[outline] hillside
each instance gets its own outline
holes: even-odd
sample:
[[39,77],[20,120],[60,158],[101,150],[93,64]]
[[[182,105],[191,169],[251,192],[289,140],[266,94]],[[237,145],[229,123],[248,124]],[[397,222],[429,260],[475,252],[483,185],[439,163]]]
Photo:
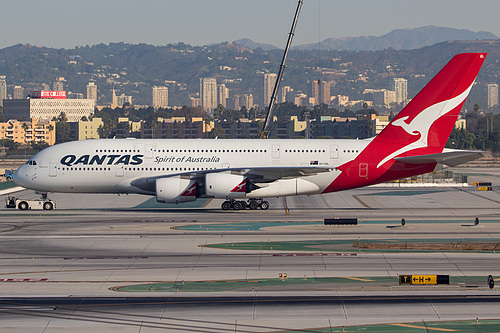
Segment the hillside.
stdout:
[[[277,72],[282,55],[282,50],[252,49],[232,43],[200,47],[180,43],[163,46],[155,46],[142,44],[112,43],[68,49],[56,49],[26,45],[17,45],[0,50],[0,75],[6,75],[9,90],[15,85],[22,85],[26,90],[39,89],[43,83],[49,84],[61,76],[66,79],[65,90],[85,93],[87,83],[93,79],[97,83],[102,104],[110,102],[110,92],[113,87],[121,94],[132,95],[135,104],[151,104],[151,86],[169,84],[171,106],[186,104],[188,95],[198,92],[200,77],[216,77],[218,82],[226,84],[232,93],[253,93],[258,104],[262,89],[262,75],[266,72]],[[291,85],[296,90],[307,91],[306,84],[308,80],[327,80],[336,82],[332,94],[345,94],[354,98],[359,97],[364,88],[390,88],[391,77],[403,77],[408,79],[410,96],[415,93],[455,54],[463,52],[489,52],[488,57],[478,79],[478,88],[473,89],[472,95],[487,83],[499,83],[500,63],[500,41],[458,41],[439,43],[434,45],[412,50],[352,51],[327,51],[291,50],[282,85]]]

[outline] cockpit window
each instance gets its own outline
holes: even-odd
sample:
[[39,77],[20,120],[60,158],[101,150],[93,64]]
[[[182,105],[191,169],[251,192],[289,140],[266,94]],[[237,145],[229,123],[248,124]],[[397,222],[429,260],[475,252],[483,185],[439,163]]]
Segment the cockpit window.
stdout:
[[36,161],[32,160],[30,160],[25,164],[32,165],[37,165]]

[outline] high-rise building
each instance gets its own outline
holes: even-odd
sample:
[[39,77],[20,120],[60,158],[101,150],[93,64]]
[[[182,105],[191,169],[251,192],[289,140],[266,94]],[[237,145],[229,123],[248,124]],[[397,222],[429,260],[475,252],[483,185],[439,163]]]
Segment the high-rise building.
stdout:
[[396,103],[401,104],[399,103],[404,103],[407,99],[407,94],[408,96],[407,89],[407,80],[403,78],[394,78],[394,89],[396,96]]
[[254,105],[253,98],[253,94],[245,94],[240,97],[240,105],[245,107],[247,110],[251,109]]
[[229,90],[226,86],[225,84],[220,84],[218,87],[218,104],[220,105],[224,105],[222,106],[227,107],[227,100],[229,97]]
[[308,83],[308,96],[314,99],[310,101],[312,101],[313,105],[318,104],[319,104],[320,98],[320,85],[321,81],[319,80],[314,80]]
[[241,100],[241,95],[237,94],[233,96],[233,98],[228,99],[228,108],[229,108],[233,110],[240,110],[241,106],[240,104]]
[[200,78],[200,93],[201,105],[204,111],[212,114],[214,110],[217,106],[217,83],[216,78]]
[[330,86],[330,82],[319,80],[315,80],[308,83],[308,96],[313,99],[309,99],[313,105],[325,104],[329,106],[331,98]]
[[269,106],[271,98],[277,78],[277,74],[273,73],[267,73],[269,74],[264,74],[264,79],[263,100],[263,106],[267,108]]
[[281,94],[280,92],[278,103],[283,103],[287,101],[287,94],[292,90],[290,86],[285,86],[280,89]]
[[6,99],[7,99],[7,91],[6,76],[2,75],[0,77],[0,106],[3,106],[3,100]]
[[128,96],[122,93],[120,96],[117,96],[115,97],[116,101],[118,107],[123,107],[124,104],[129,103],[131,106],[132,104],[132,96]]
[[58,77],[57,82],[56,80],[53,84],[53,91],[64,91],[64,84],[65,80],[64,77]]
[[499,88],[498,84],[489,84],[487,85],[488,97],[488,107],[490,108],[495,107],[499,105]]
[[319,93],[319,103],[322,104],[330,105],[331,99],[331,83],[326,81],[322,81],[320,82]]
[[14,86],[13,93],[13,98],[16,99],[23,99],[24,97],[24,88],[20,86]]
[[89,82],[89,83],[87,86],[87,99],[91,99],[94,100],[94,103],[97,104],[98,94],[97,89],[97,85],[93,82]]
[[153,107],[156,109],[161,108],[167,108],[168,106],[168,87],[164,86],[154,86],[152,90]]

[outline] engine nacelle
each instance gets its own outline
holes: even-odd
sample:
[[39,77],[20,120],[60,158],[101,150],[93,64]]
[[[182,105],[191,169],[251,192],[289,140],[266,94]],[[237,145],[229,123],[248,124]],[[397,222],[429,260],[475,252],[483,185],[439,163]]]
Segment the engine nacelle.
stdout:
[[160,178],[156,180],[156,198],[158,202],[167,203],[180,203],[192,201],[196,200],[197,196],[197,190],[198,184],[196,181],[189,179],[185,179],[178,177],[171,177],[167,178]]
[[313,183],[303,179],[299,178],[295,178],[293,179],[281,179],[271,183],[267,184],[267,186],[255,189],[248,193],[247,197],[251,198],[274,197],[289,196],[293,195],[312,194],[316,194],[320,193],[319,186]]
[[248,181],[246,177],[241,175],[236,175],[228,173],[206,173],[205,189],[205,193],[210,196],[217,198],[227,199],[238,198],[242,198],[246,196],[247,190]]

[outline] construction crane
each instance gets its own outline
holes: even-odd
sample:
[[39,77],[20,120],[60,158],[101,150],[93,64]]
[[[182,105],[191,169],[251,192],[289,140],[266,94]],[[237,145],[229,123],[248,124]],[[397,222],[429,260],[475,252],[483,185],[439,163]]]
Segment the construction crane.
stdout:
[[292,42],[298,18],[303,2],[303,0],[299,0],[288,39],[277,77],[274,87],[272,95],[269,102],[268,111],[265,120],[263,128],[259,135],[259,139],[266,139],[269,135],[270,129],[270,125],[272,121],[272,113],[273,107],[276,101],[279,89],[280,83],[282,79],[289,50]]

